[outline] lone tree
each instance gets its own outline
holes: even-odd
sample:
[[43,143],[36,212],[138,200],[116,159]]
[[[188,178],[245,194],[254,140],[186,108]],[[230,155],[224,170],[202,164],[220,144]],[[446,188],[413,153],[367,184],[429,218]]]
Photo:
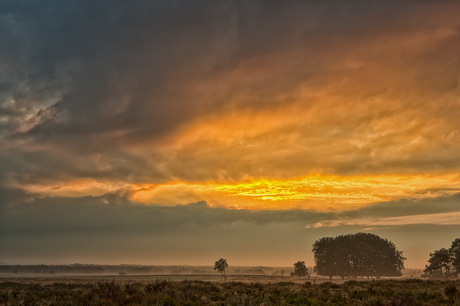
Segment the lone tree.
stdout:
[[293,275],[298,276],[300,279],[303,275],[304,276],[310,277],[310,273],[308,269],[305,265],[305,262],[303,261],[299,261],[295,263],[294,264],[294,271]]
[[397,250],[396,246],[391,242],[376,235],[368,233],[357,233],[353,234],[343,235],[335,237],[324,237],[316,241],[313,245],[312,251],[314,254],[316,264],[314,270],[318,275],[329,276],[330,279],[335,276],[339,276],[343,278],[372,277],[380,278],[382,276],[402,276],[401,270],[404,269],[404,261],[403,252]]
[[213,269],[221,273],[221,281],[223,277],[226,282],[226,278],[225,271],[228,267],[228,265],[226,259],[220,258],[219,260],[215,262],[215,265]]
[[430,278],[438,278],[445,279],[456,278],[460,272],[460,238],[458,238],[453,241],[451,246],[449,249],[443,248],[436,250],[432,253],[430,253],[430,257],[428,260],[428,264],[423,272],[427,273]]

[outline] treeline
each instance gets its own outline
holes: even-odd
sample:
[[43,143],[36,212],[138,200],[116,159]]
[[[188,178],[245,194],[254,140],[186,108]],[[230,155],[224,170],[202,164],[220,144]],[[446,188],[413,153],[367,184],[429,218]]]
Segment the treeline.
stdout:
[[[128,265],[130,264],[121,265],[81,264],[64,265],[14,265],[0,264],[0,273],[15,274],[88,274],[99,275],[103,274],[126,275],[159,274],[213,274],[215,272],[211,266],[164,266],[142,265]],[[265,275],[270,271],[275,271],[276,268],[258,266],[247,269],[249,267],[240,267],[232,267],[231,274]],[[266,271],[262,270],[263,267]]]
[[167,272],[163,267],[153,266],[125,265],[106,265],[84,264],[72,264],[70,265],[0,265],[0,273],[25,274],[117,274],[121,272],[133,274],[139,274],[160,273]]

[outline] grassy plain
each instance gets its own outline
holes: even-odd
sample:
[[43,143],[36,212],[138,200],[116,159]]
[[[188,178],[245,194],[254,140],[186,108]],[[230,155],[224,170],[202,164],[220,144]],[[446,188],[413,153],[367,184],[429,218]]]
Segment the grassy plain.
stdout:
[[56,276],[40,277],[24,275],[20,277],[0,277],[0,305],[172,305],[402,305],[453,305],[460,306],[460,281],[441,282],[416,279],[395,280],[349,281],[320,279],[312,280],[286,278],[282,281],[280,277],[264,276],[230,275],[224,283],[218,275],[185,275],[93,276]]

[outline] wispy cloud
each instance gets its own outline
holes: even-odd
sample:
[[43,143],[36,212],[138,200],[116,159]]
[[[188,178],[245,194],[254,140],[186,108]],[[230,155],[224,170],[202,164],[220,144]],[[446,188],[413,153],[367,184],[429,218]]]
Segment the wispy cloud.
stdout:
[[366,230],[371,229],[372,226],[393,226],[421,224],[453,225],[460,225],[460,212],[448,212],[450,213],[426,214],[422,214],[398,217],[370,218],[363,218],[344,220],[333,220],[325,222],[319,222],[311,225],[307,225],[306,228],[333,227],[344,225],[355,225],[364,226]]

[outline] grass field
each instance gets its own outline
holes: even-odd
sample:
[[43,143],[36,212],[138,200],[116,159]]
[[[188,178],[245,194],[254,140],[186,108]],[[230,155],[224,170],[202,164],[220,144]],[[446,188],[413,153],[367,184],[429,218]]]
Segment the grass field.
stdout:
[[303,280],[289,281],[274,281],[258,276],[229,276],[226,282],[220,282],[218,276],[209,275],[195,276],[169,276],[161,279],[156,276],[116,276],[26,277],[0,277],[0,305],[198,305],[456,305],[460,306],[460,281],[443,282],[414,279],[398,280],[347,281],[335,280],[331,283],[325,279],[316,282]]

